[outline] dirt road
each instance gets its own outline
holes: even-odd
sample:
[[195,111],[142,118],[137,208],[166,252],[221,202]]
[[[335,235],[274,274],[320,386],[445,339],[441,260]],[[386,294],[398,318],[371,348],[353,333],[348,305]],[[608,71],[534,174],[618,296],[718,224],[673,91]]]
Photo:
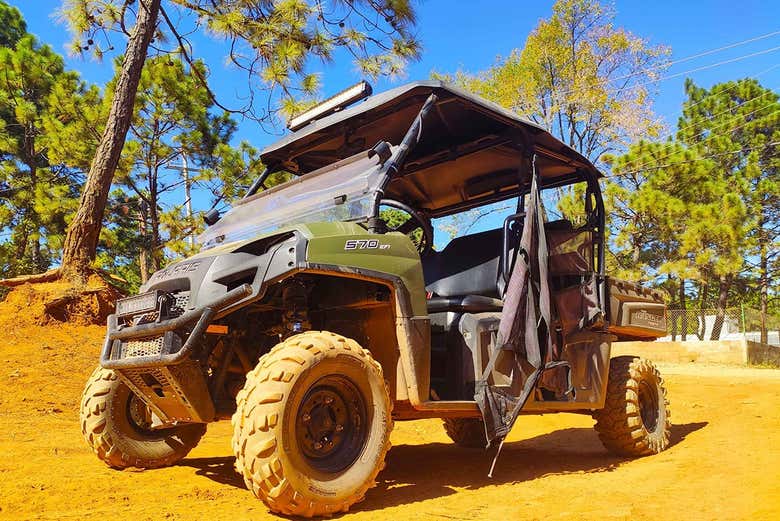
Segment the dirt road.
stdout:
[[[493,480],[486,476],[491,457],[483,451],[459,449],[450,443],[437,420],[397,423],[387,464],[378,484],[343,520],[562,519],[687,519],[780,519],[780,370],[690,366],[664,366],[672,409],[672,447],[660,455],[634,460],[612,457],[601,448],[589,417],[569,414],[522,417],[505,446]],[[211,519],[215,520],[276,519],[246,489],[232,467],[229,422],[212,425],[202,443],[180,465],[162,470],[117,472],[107,468],[94,457],[82,439],[78,428],[78,403],[83,383],[96,362],[103,328],[58,326],[46,328],[2,328],[0,387],[0,519]]]

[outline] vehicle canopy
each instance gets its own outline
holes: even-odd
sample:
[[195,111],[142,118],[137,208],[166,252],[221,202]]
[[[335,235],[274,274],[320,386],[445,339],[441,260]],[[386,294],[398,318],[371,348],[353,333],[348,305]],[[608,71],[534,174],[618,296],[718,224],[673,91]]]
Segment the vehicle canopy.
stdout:
[[380,141],[398,145],[428,97],[434,93],[437,99],[434,108],[426,118],[417,143],[407,157],[400,171],[390,181],[385,190],[385,197],[400,200],[423,211],[431,217],[438,217],[518,195],[528,190],[531,157],[536,154],[536,165],[542,187],[559,186],[597,179],[601,175],[590,161],[540,127],[495,104],[439,81],[421,81],[407,84],[371,97],[359,104],[314,121],[263,150],[261,158],[271,171],[282,170],[301,175],[317,170],[365,151]]
[[[540,188],[563,186],[585,181],[597,198],[598,213],[602,214],[598,184],[599,172],[587,159],[534,123],[525,120],[495,104],[439,81],[427,81],[408,84],[371,97],[358,104],[313,121],[265,149],[260,155],[267,168],[260,181],[273,172],[286,172],[294,175],[293,180],[248,196],[236,202],[231,210],[198,239],[207,249],[222,243],[249,239],[287,225],[320,221],[366,221],[374,214],[377,195],[409,205],[429,218],[441,217],[524,194],[530,189],[531,171],[534,166],[539,176]],[[393,155],[405,148],[401,145],[405,136],[418,122],[417,135],[410,149],[388,180],[381,154],[371,153],[379,142],[389,143],[388,152]],[[423,107],[427,107],[424,121],[415,122]]]

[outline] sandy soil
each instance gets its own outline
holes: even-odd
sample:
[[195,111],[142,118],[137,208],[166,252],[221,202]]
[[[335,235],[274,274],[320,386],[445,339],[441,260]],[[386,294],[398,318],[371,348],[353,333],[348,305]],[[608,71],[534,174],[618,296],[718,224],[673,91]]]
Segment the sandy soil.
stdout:
[[[780,370],[670,365],[661,366],[667,380],[674,422],[671,448],[660,455],[634,460],[615,458],[602,449],[588,416],[565,414],[522,417],[505,446],[493,480],[486,476],[491,456],[483,451],[459,449],[450,443],[437,420],[397,423],[385,471],[380,474],[378,484],[351,513],[342,516],[344,520],[461,519],[780,519]],[[214,424],[200,445],[180,465],[162,470],[117,472],[107,468],[94,457],[82,439],[78,425],[78,403],[84,381],[95,364],[104,329],[96,326],[3,326],[0,355],[0,519],[196,519],[233,520],[275,518],[246,489],[232,467],[229,422]]]

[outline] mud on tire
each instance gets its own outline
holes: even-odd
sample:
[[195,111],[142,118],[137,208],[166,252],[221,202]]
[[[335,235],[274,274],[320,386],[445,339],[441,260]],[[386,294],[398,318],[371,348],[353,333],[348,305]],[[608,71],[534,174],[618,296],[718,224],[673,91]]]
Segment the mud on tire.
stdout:
[[635,357],[625,356],[611,359],[605,407],[592,415],[597,421],[595,427],[603,444],[609,451],[622,456],[640,456],[658,453],[668,448],[670,433],[670,414],[663,380],[655,366],[650,361]]
[[330,332],[309,331],[290,337],[261,358],[256,368],[247,375],[245,387],[238,394],[236,412],[233,417],[233,444],[237,471],[243,475],[246,486],[274,512],[309,517],[347,511],[351,505],[363,499],[368,488],[374,486],[376,475],[384,466],[385,455],[390,446],[389,436],[392,429],[391,402],[380,365],[354,341]]
[[487,444],[486,434],[484,422],[481,418],[444,418],[443,423],[445,431],[455,444],[461,447],[468,448],[486,448]]
[[92,374],[87,383],[82,398],[80,412],[80,423],[83,436],[99,458],[112,468],[134,467],[147,469],[172,465],[186,456],[198,443],[206,430],[206,424],[191,424],[168,429],[150,430],[138,425],[132,418],[131,408],[144,405],[121,380],[114,371],[98,367]]

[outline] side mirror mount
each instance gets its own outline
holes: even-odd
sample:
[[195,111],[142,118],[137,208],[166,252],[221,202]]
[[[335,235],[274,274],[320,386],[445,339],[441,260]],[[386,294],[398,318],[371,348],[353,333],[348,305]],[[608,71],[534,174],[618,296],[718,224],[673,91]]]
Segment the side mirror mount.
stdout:
[[385,141],[378,141],[368,152],[368,157],[378,156],[382,165],[392,156],[392,151],[390,145]]
[[214,225],[220,219],[220,215],[219,211],[215,209],[211,209],[203,215],[203,219],[205,223],[209,226]]

